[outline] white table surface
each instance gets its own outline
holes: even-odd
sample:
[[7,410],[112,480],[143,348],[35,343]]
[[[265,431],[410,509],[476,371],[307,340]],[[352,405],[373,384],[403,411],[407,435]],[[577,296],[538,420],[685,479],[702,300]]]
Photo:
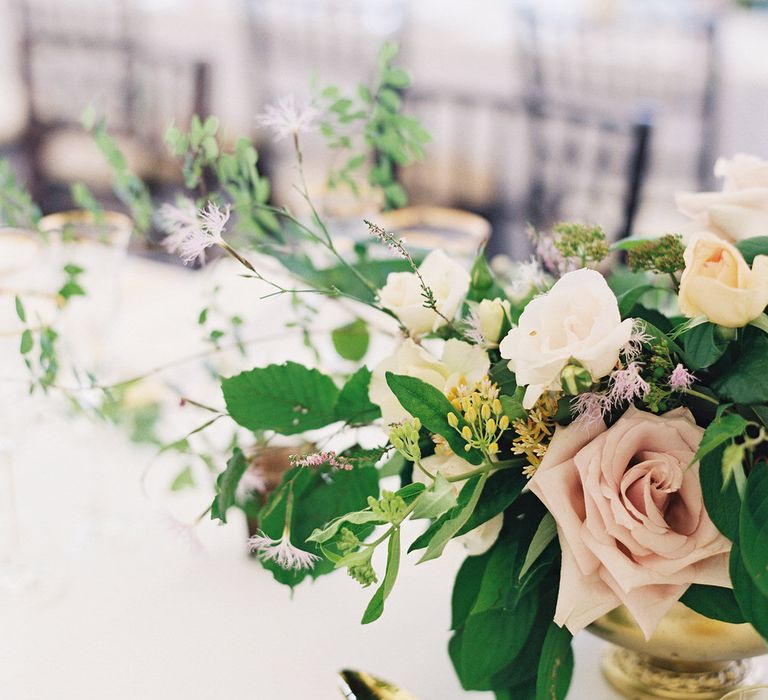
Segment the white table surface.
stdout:
[[[141,475],[153,459],[154,449],[131,443],[118,428],[67,416],[59,401],[8,403],[19,386],[7,380],[15,370],[15,351],[4,348],[2,420],[23,425],[14,462],[24,552],[28,563],[42,571],[44,581],[58,583],[59,594],[45,604],[26,604],[0,595],[0,698],[11,700],[205,700],[212,698],[268,700],[330,700],[339,697],[334,674],[341,667],[363,668],[399,683],[423,700],[454,700],[491,697],[490,693],[464,693],[456,680],[446,651],[453,577],[465,554],[458,545],[437,561],[419,567],[408,557],[382,619],[366,627],[358,623],[370,593],[341,573],[299,586],[293,595],[244,554],[245,524],[235,511],[226,527],[205,520],[193,530],[185,526],[211,502],[210,485],[172,495],[166,488],[184,459],[169,454],[154,462],[142,490]],[[255,282],[232,278],[233,268],[194,273],[131,257],[125,267],[123,301],[115,335],[114,375],[120,378],[200,347],[196,300],[213,279],[234,279],[234,289],[224,291],[251,309],[248,319],[266,335],[281,325],[283,300],[255,301]],[[569,698],[617,699],[599,675],[598,660],[604,643],[584,633],[576,638],[576,674]],[[215,385],[196,380],[194,369],[186,365],[160,375],[176,382],[188,381],[196,397],[220,404]],[[178,437],[206,418],[198,409],[173,409],[168,428]],[[293,355],[297,343],[257,343],[258,364]],[[101,513],[99,532],[87,527],[95,511]],[[241,282],[250,285],[247,297],[237,290]],[[0,307],[13,302],[3,296]]]

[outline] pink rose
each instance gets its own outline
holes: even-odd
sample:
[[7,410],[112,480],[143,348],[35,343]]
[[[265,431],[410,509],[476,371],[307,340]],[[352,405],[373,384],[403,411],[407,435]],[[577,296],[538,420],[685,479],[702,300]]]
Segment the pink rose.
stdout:
[[556,520],[562,552],[562,564],[559,594],[554,620],[575,633],[622,603],[631,613],[649,639],[659,621],[692,583],[731,587],[728,571],[728,555],[732,543],[720,534],[705,511],[699,479],[699,464],[690,465],[703,433],[686,409],[677,409],[659,417],[632,407],[608,430],[603,423],[587,431],[581,424],[558,429],[542,462],[529,484],[532,491],[541,499]]

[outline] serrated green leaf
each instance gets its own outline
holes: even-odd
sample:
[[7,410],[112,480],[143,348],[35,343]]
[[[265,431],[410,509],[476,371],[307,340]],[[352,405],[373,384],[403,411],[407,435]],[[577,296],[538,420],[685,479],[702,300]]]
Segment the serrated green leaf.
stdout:
[[[423,426],[429,431],[444,437],[454,452],[460,455],[472,464],[477,465],[482,462],[483,457],[479,450],[473,449],[467,452],[464,448],[466,443],[456,430],[450,426],[447,419],[448,413],[455,413],[455,409],[444,395],[440,391],[417,378],[387,372],[385,376],[388,386],[393,392],[404,409],[413,416],[419,418]],[[463,420],[459,418],[459,430],[464,425]]]
[[438,517],[456,505],[456,496],[454,492],[454,486],[449,482],[445,478],[439,471],[435,476],[434,482],[420,494],[415,508],[412,515],[414,519],[427,518],[431,519]]
[[349,378],[339,393],[335,411],[336,419],[355,425],[367,424],[381,416],[380,408],[369,400],[369,388],[371,377],[371,372],[367,367],[363,366]]
[[223,523],[227,523],[226,516],[227,511],[235,502],[235,496],[238,485],[248,467],[248,463],[242,451],[236,447],[227,463],[225,470],[218,476],[216,483],[216,495],[211,506],[211,519],[219,519]]
[[367,353],[370,341],[370,336],[366,323],[359,318],[354,321],[332,331],[331,336],[334,347],[337,353],[344,359],[355,362],[360,361]]
[[309,369],[297,363],[289,362],[282,365],[272,365],[262,368],[256,368],[222,380],[222,390],[229,414],[240,425],[252,431],[271,430],[286,435],[296,434],[326,426],[337,421],[336,408],[339,392],[332,379],[314,369]]

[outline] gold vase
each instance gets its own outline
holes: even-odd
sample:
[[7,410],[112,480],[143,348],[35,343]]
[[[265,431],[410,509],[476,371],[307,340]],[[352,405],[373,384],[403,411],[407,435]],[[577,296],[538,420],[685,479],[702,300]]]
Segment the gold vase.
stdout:
[[588,629],[592,633],[614,644],[602,660],[602,670],[610,684],[630,700],[719,700],[728,692],[752,681],[752,666],[749,659],[768,653],[766,643],[751,625],[726,623],[710,619],[696,613],[677,602],[670,612],[662,619],[650,640],[646,640],[629,612],[622,606],[595,621]]

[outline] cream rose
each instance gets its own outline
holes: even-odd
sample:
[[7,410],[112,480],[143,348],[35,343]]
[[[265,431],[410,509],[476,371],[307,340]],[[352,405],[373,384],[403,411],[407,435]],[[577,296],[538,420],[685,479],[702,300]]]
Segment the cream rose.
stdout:
[[589,434],[581,425],[558,428],[546,454],[529,485],[555,518],[562,551],[560,588],[554,620],[574,633],[621,604],[626,606],[648,639],[659,621],[692,583],[731,587],[728,571],[728,554],[732,544],[718,532],[705,510],[699,479],[699,464],[690,464],[703,434],[686,409],[677,409],[659,417],[632,407],[608,430],[603,423]]
[[768,234],[768,162],[753,156],[738,154],[732,159],[719,158],[715,166],[715,175],[724,179],[722,192],[678,193],[676,199],[678,209],[693,220],[694,230],[699,231],[705,230],[727,240],[737,241],[746,238]]
[[[485,553],[496,541],[503,525],[503,514],[500,513],[476,528],[455,539],[464,545],[470,555],[479,555]],[[451,452],[447,454],[435,454],[422,460],[423,467],[431,474],[439,473],[446,477],[460,476],[477,467],[468,463],[465,459]],[[433,480],[418,467],[414,466],[413,481],[429,486]],[[459,493],[466,482],[461,481],[453,483],[455,495]]]
[[682,314],[690,318],[704,316],[713,323],[731,328],[743,327],[762,314],[768,303],[768,256],[760,255],[755,257],[751,269],[739,251],[731,244],[710,233],[699,233],[691,238],[684,253],[685,269],[682,275],[679,294],[679,303]]
[[492,300],[488,299],[484,299],[472,305],[472,316],[473,320],[476,324],[476,328],[485,343],[491,346],[497,345],[501,334],[505,319],[507,319],[510,309],[510,301],[497,298]]
[[433,292],[439,314],[433,310],[424,306],[424,298],[419,280],[414,272],[395,272],[388,275],[386,285],[379,291],[379,300],[384,307],[396,313],[411,333],[419,335],[436,330],[445,323],[445,318],[453,320],[470,286],[470,274],[459,265],[453,261],[441,250],[431,251],[418,268],[426,284]]
[[382,361],[373,371],[369,392],[371,400],[381,408],[383,419],[386,424],[397,422],[410,417],[387,385],[385,375],[387,371],[417,378],[445,393],[462,381],[472,384],[482,379],[489,372],[490,362],[487,354],[481,347],[453,339],[446,341],[439,359],[410,339],[404,339],[392,356]]
[[616,364],[621,349],[631,338],[633,321],[629,319],[622,322],[616,298],[601,274],[593,270],[581,269],[566,274],[545,294],[534,299],[528,304],[520,317],[518,326],[510,331],[500,345],[501,356],[509,361],[509,367],[516,375],[518,384],[527,387],[523,401],[524,408],[531,408],[545,391],[561,389],[560,375],[564,367],[574,359],[582,364],[596,380],[609,374]]

